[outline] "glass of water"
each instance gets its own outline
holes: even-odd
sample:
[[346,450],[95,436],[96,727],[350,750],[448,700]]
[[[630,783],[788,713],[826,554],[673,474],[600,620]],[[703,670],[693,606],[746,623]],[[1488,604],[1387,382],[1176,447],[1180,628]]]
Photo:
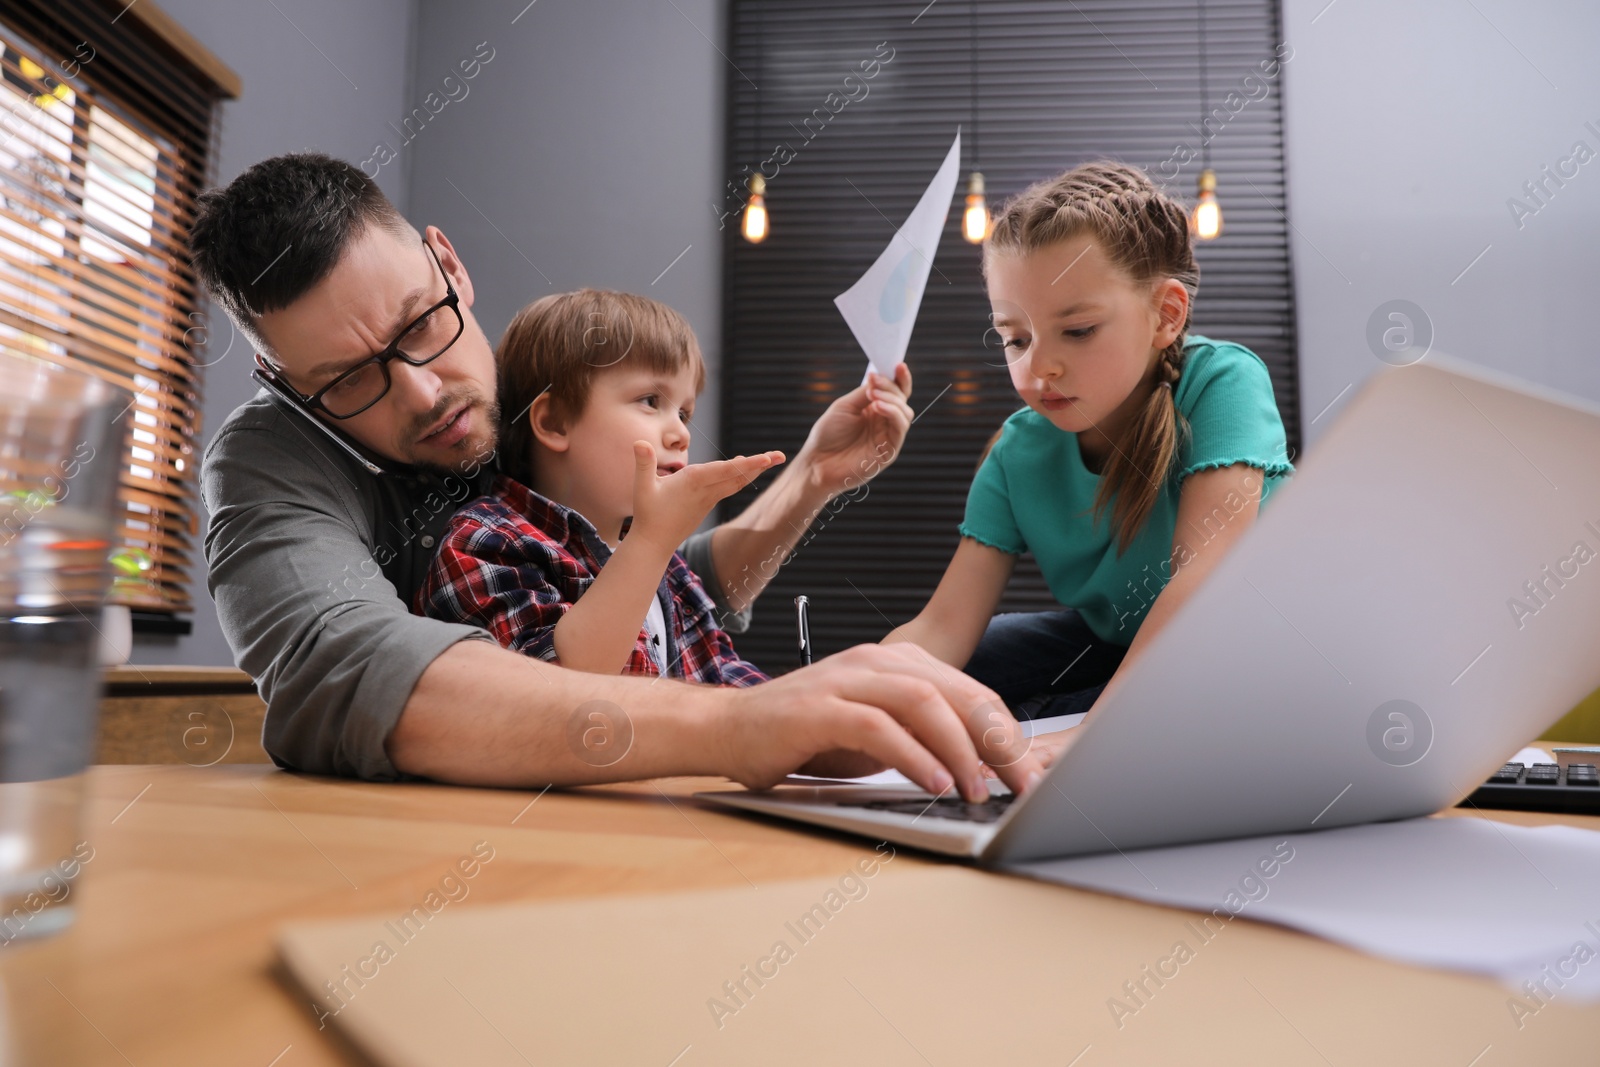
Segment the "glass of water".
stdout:
[[0,351],[0,946],[65,929],[73,919],[73,883],[94,850],[80,835],[85,772],[94,751],[101,681],[97,659],[99,614],[109,586],[115,502],[130,395],[97,377]]

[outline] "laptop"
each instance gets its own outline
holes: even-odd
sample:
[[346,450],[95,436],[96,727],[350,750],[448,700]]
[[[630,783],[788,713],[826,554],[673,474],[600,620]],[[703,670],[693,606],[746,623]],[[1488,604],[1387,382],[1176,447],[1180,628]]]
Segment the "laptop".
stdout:
[[1416,365],[1384,368],[1369,379],[1243,537],[1144,652],[1105,688],[1094,715],[1038,787],[1019,799],[1006,791],[982,804],[928,794],[913,785],[784,784],[770,790],[699,793],[706,802],[851,832],[996,866],[1041,859],[1325,828],[1426,815],[1453,806],[1600,684],[1600,406],[1435,353]]

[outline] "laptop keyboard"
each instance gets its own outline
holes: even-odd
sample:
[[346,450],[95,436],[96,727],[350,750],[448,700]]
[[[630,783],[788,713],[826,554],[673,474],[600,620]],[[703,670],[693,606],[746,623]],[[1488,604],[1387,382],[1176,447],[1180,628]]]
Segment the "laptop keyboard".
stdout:
[[906,801],[898,800],[883,800],[842,804],[840,806],[855,807],[906,814],[980,823],[995,823],[1002,817],[1014,799],[1016,794],[1009,793],[991,797],[988,801],[975,803],[966,801],[958,796],[942,797],[931,801],[924,799]]
[[[1482,786],[1462,802],[1462,806],[1508,810],[1526,810],[1600,815],[1600,767],[1591,763],[1573,763],[1565,767],[1552,763],[1535,763],[1530,766],[1509,761]],[[838,806],[976,823],[994,823],[1001,819],[1016,797],[1007,792],[980,803],[969,802],[957,796],[946,796],[935,799],[887,800],[842,803]]]

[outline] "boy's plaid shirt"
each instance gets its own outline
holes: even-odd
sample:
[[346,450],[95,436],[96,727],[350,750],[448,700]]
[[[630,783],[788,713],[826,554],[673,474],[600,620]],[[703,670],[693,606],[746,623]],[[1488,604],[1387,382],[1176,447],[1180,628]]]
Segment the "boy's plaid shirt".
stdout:
[[[507,477],[498,476],[489,492],[454,515],[416,598],[416,611],[437,619],[477,625],[489,630],[501,645],[555,663],[554,625],[595,579],[611,552],[588,519]],[[735,654],[730,637],[718,626],[714,602],[680,554],[674,553],[658,590],[667,624],[667,676],[695,682],[744,687],[767,681],[767,675]],[[642,621],[625,673],[659,675]]]

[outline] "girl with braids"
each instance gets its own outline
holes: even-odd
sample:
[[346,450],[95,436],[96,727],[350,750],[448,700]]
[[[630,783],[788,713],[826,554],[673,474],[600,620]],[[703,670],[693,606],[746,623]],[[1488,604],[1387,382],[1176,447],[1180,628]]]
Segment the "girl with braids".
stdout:
[[[1252,522],[1273,491],[1293,471],[1267,368],[1258,356],[1240,345],[1186,333],[1199,281],[1185,210],[1133,166],[1096,161],[1035,185],[1005,204],[983,246],[983,272],[1011,380],[1025,406],[1006,421],[972,481],[957,551],[927,607],[885,641],[911,640],[994,689],[1022,719],[1087,711],[1117,669],[1151,640]],[[1061,611],[993,616],[1019,556],[1032,552]]]

